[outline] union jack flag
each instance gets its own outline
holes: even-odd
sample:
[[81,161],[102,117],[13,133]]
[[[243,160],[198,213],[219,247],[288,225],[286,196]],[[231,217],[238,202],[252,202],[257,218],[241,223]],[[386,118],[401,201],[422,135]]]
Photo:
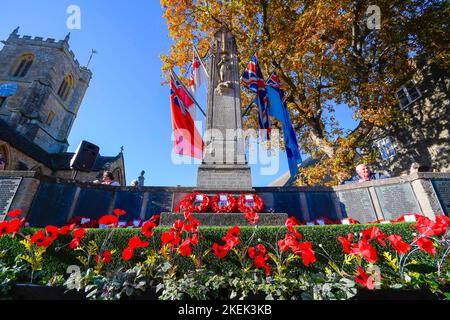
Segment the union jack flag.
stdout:
[[255,99],[259,109],[259,118],[258,116],[259,124],[261,129],[266,129],[268,139],[270,136],[270,132],[271,128],[268,109],[269,109],[269,101],[266,88],[266,84],[261,71],[256,55],[254,55],[251,60],[248,64],[241,78],[241,82],[247,87],[251,90],[256,92],[256,99]]

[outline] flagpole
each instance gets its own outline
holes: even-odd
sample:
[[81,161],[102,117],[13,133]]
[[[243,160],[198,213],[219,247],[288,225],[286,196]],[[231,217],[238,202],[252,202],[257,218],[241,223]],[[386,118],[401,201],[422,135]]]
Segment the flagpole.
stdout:
[[242,115],[243,117],[246,116],[246,115],[249,111],[254,105],[254,101],[250,103],[246,108],[243,114]]
[[181,85],[186,91],[189,96],[194,102],[200,110],[205,117],[206,117],[206,114],[201,107],[194,97],[192,96],[190,92],[185,86],[183,83],[176,74],[173,70],[172,68],[171,71],[171,72],[175,78],[179,81]]

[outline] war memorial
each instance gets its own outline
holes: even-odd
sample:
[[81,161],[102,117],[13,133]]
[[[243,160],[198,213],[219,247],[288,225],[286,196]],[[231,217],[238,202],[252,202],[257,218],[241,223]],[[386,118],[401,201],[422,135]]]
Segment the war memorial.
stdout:
[[[0,163],[6,168],[0,172],[0,300],[211,300],[217,301],[228,300],[440,300],[449,299],[450,173],[446,170],[420,170],[377,180],[329,186],[322,184],[300,186],[293,183],[276,186],[255,186],[247,153],[248,146],[244,130],[243,79],[237,37],[224,23],[215,28],[208,45],[206,117],[206,129],[202,139],[201,162],[197,170],[197,184],[192,186],[144,186],[144,170],[132,186],[126,186],[123,147],[118,156],[101,157],[96,146],[84,140],[75,153],[67,152],[67,138],[93,73],[80,65],[69,48],[70,34],[62,41],[26,36],[20,37],[16,28],[10,35],[0,53],[0,96],[7,107],[0,110]],[[173,126],[175,107],[185,117],[190,118],[184,102],[195,99],[171,69],[169,77]],[[177,309],[178,315],[204,315],[203,311],[186,303]],[[29,67],[41,57],[53,67],[40,74]],[[406,86],[402,90],[410,103],[415,92]],[[101,184],[101,176],[116,181],[116,185]],[[66,74],[57,93],[53,88],[62,74]],[[385,139],[382,157],[388,155],[390,143]],[[54,111],[55,102],[64,110],[58,117]],[[441,154],[439,166],[445,167],[448,161]],[[29,70],[34,81],[22,80]],[[62,121],[60,126],[51,126],[55,117]],[[16,61],[10,72],[6,59]],[[42,122],[38,112],[48,115],[47,121]],[[250,70],[258,77],[259,65]],[[271,314],[271,309],[265,308],[261,315]],[[438,142],[448,148],[445,137]],[[25,103],[20,103],[19,95],[23,95]],[[206,309],[208,317],[213,310]]]
[[[221,192],[228,192],[238,195],[244,193],[255,193],[263,199],[266,213],[262,213],[261,223],[269,225],[283,225],[286,215],[293,216],[302,221],[311,221],[320,216],[333,220],[351,217],[363,223],[380,220],[394,220],[405,214],[417,213],[431,218],[440,213],[450,214],[450,173],[422,173],[353,185],[330,187],[252,187],[250,168],[246,161],[243,137],[235,137],[230,141],[224,140],[227,129],[236,130],[242,129],[240,86],[240,76],[236,46],[233,35],[225,30],[219,30],[212,44],[214,52],[211,58],[207,113],[207,129],[211,129],[212,134],[206,138],[206,148],[203,161],[198,170],[198,181],[196,187],[144,187],[137,189],[129,187],[112,187],[96,185],[42,175],[36,172],[0,172],[0,201],[2,210],[0,217],[4,218],[9,209],[19,208],[28,213],[28,221],[31,226],[40,227],[50,224],[62,226],[73,217],[82,216],[98,219],[101,215],[115,208],[121,208],[130,213],[129,219],[149,220],[153,215],[162,215],[162,225],[171,225],[177,217],[171,214],[179,202],[187,195],[195,191],[199,191],[212,195]],[[213,215],[206,212],[201,219],[207,225],[232,225],[236,223],[247,224],[242,215]],[[223,55],[227,56],[230,67],[225,79],[221,79],[218,64]]]

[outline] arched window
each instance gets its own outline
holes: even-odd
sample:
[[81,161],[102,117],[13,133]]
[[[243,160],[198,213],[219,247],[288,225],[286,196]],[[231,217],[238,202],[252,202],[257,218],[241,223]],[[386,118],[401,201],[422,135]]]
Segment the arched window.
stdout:
[[65,76],[63,81],[58,91],[58,95],[65,101],[67,100],[68,96],[73,85],[73,79],[71,75],[69,74]]
[[25,77],[31,67],[32,64],[34,60],[34,55],[32,54],[25,54],[19,58],[14,66],[10,75],[16,77]]
[[122,176],[122,172],[121,168],[116,168],[113,172],[113,173],[115,180],[115,181],[119,182],[122,186],[123,185]]

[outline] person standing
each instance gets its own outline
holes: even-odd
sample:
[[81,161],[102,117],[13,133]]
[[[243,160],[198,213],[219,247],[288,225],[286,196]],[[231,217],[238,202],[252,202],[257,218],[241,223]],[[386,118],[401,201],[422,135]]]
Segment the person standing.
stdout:
[[114,176],[112,172],[110,171],[105,171],[103,174],[103,180],[102,184],[104,185],[115,186],[120,186],[120,183],[114,180]]
[[343,184],[359,183],[364,182],[375,180],[385,179],[389,177],[379,173],[371,172],[370,167],[365,164],[361,164],[356,167],[357,176],[355,176],[348,180],[343,182]]

